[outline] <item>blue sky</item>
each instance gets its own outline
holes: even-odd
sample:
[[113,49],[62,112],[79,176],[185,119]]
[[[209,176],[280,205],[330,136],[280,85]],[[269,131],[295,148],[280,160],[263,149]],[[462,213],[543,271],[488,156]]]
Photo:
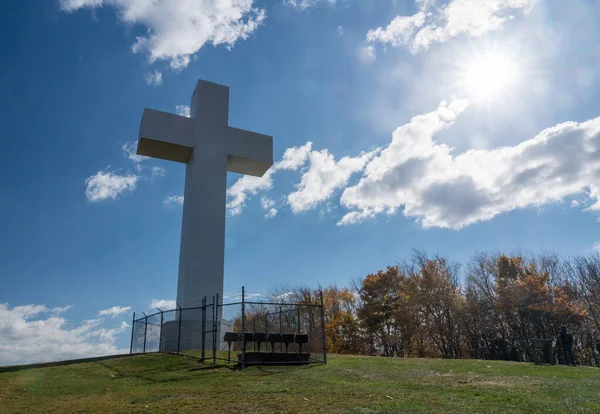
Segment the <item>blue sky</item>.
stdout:
[[198,78],[230,86],[230,125],[274,136],[275,168],[261,180],[230,174],[226,244],[225,293],[238,292],[243,284],[250,292],[265,293],[274,284],[341,285],[407,257],[413,247],[464,262],[478,250],[554,251],[565,255],[589,252],[599,240],[600,178],[599,28],[600,9],[594,0],[438,0],[403,1],[383,0],[212,0],[207,2],[118,0],[0,2],[0,33],[2,37],[0,75],[2,129],[0,159],[0,364],[117,352],[128,347],[130,314],[175,299],[180,234],[184,165],[139,157],[133,154],[143,107],[184,114]]

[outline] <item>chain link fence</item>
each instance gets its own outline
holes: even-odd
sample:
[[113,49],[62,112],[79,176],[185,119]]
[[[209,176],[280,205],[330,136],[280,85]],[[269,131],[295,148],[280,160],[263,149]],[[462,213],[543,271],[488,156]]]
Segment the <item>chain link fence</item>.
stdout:
[[327,363],[323,300],[322,293],[315,303],[263,302],[246,300],[243,287],[240,302],[222,303],[217,295],[202,300],[201,306],[197,307],[162,310],[152,314],[136,318],[135,312],[133,318],[130,353],[138,353],[165,352],[189,355],[205,361],[233,363],[240,364],[243,369],[246,365]]

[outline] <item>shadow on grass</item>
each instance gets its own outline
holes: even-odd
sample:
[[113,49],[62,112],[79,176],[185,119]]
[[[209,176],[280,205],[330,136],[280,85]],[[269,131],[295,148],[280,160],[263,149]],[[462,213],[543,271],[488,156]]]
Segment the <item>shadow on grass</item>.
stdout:
[[[236,366],[230,366],[219,364],[203,364],[198,358],[189,356],[180,355],[198,361],[199,366],[190,368],[190,365],[182,362],[159,366],[141,370],[131,371],[126,368],[120,368],[98,360],[97,364],[116,374],[120,378],[133,378],[151,383],[168,383],[181,382],[196,379],[195,375],[185,375],[188,373],[199,371],[220,371],[224,369],[231,371],[237,371]],[[160,374],[169,373],[179,373],[183,375],[176,377],[160,378]]]
[[79,359],[59,361],[40,363],[26,364],[22,365],[6,366],[0,366],[0,373],[21,371],[30,369],[63,366],[78,364],[95,362],[114,359],[125,358],[139,355],[143,354],[120,354],[118,355],[113,355],[97,357]]
[[231,371],[237,371],[241,369],[240,365],[232,365],[210,364],[203,364],[201,362],[199,367],[193,368],[188,369],[188,371],[197,371],[216,370],[225,369]]
[[289,365],[256,365],[257,369],[266,376],[276,375],[288,370],[292,367],[294,367],[294,370],[310,370],[322,364],[318,364],[298,365],[291,364]]

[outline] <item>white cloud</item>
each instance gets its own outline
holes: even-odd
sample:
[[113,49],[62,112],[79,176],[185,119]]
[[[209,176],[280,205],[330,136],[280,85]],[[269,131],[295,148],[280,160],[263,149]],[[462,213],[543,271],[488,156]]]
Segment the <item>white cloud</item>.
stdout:
[[174,300],[160,299],[152,299],[150,306],[150,308],[159,308],[164,311],[168,310],[172,310],[176,308],[176,301]]
[[[241,293],[231,293],[227,294],[224,294],[223,298],[224,300],[233,301],[241,301],[242,297]],[[245,300],[247,300],[260,297],[263,295],[260,293],[245,292],[244,297]]]
[[431,44],[444,42],[452,38],[463,34],[473,37],[479,37],[488,32],[502,28],[507,21],[515,17],[515,14],[527,14],[536,0],[451,0],[446,4],[440,5],[434,0],[419,0],[420,8],[418,12],[410,16],[397,16],[385,27],[380,27],[367,33],[366,40],[371,43],[389,44],[395,47],[406,46],[413,54],[426,50]]
[[261,206],[263,209],[264,210],[268,210],[273,207],[275,206],[275,201],[266,196],[262,196],[261,199]]
[[59,307],[55,307],[50,309],[49,312],[55,315],[63,314],[74,307],[74,305],[67,305],[65,306]]
[[306,162],[311,151],[312,147],[312,142],[308,141],[305,145],[298,147],[287,148],[283,155],[281,160],[275,164],[273,168],[276,170],[296,170],[303,166]]
[[233,216],[240,214],[242,211],[247,199],[251,196],[255,195],[262,191],[266,191],[272,188],[272,177],[274,170],[274,166],[261,177],[257,177],[245,175],[236,181],[232,186],[227,189],[227,195],[230,199],[227,203],[227,208],[230,215]]
[[110,6],[117,10],[119,18],[126,23],[144,25],[148,30],[147,35],[137,37],[132,47],[132,52],[148,52],[150,62],[161,60],[168,60],[172,68],[177,69],[185,68],[189,63],[193,55],[207,43],[215,46],[223,45],[230,49],[238,40],[247,38],[265,21],[266,13],[264,9],[253,7],[253,0],[209,0],[201,1],[179,0],[158,1],[138,0],[60,0],[61,8],[68,13],[84,8],[92,9],[103,6]]
[[272,177],[275,172],[281,170],[296,170],[305,164],[312,147],[312,142],[307,142],[304,146],[289,148],[284,152],[282,159],[273,165],[262,177],[244,176],[239,179],[231,186],[227,189],[227,195],[230,199],[227,203],[228,213],[232,216],[239,215],[242,211],[248,198],[257,194],[260,192],[272,189]]
[[594,251],[600,253],[600,242],[595,242],[597,243],[594,243],[592,247]]
[[191,110],[189,105],[177,105],[176,108],[176,113],[181,116],[190,117],[190,112]]
[[265,218],[271,218],[275,217],[278,213],[278,210],[274,207],[276,203],[273,200],[266,196],[262,196],[261,199],[261,208],[266,211]]
[[163,81],[161,72],[156,70],[157,71],[151,72],[146,74],[144,78],[147,84],[153,86],[158,86],[162,85]]
[[169,206],[175,206],[177,205],[182,206],[183,204],[184,198],[183,194],[179,196],[167,196],[167,197],[163,202],[164,205]]
[[132,161],[136,163],[138,163],[148,159],[149,157],[144,156],[136,154],[137,150],[137,141],[129,141],[131,142],[127,142],[122,146],[122,150],[125,156]]
[[[330,201],[337,190],[344,188],[339,204],[348,211],[337,224],[341,225],[358,223],[382,214],[392,215],[400,211],[407,217],[414,218],[425,227],[460,228],[512,210],[533,207],[539,209],[547,204],[577,197],[570,205],[600,212],[600,117],[582,123],[568,122],[547,129],[515,146],[483,150],[472,149],[455,155],[449,146],[435,140],[436,135],[443,130],[451,127],[468,105],[467,101],[457,100],[450,103],[442,102],[434,112],[416,116],[408,123],[397,128],[393,133],[390,143],[382,149],[362,154],[357,157],[343,157],[338,161],[326,150],[312,151],[312,143],[286,150],[283,156],[263,178],[244,176],[228,189],[228,209],[230,214],[239,214],[249,197],[272,189],[274,174],[281,170],[297,170],[310,163],[304,170],[295,191],[286,197],[293,212],[307,211],[325,202],[320,215],[332,212],[338,207]],[[273,200],[263,194],[261,198],[261,206],[268,218],[278,213]],[[349,185],[352,174],[363,171],[356,184]]]
[[344,32],[343,26],[339,25],[337,28],[337,32],[338,36],[343,36]]
[[[107,199],[114,199],[123,194],[134,191],[140,179],[144,177],[143,171],[146,169],[140,163],[150,158],[136,154],[137,146],[137,141],[131,141],[123,144],[121,148],[123,152],[124,156],[135,163],[134,167],[137,174],[130,173],[123,175],[114,172],[100,171],[86,180],[86,189],[85,193],[88,200],[92,202],[101,201]],[[155,166],[150,169],[150,175],[153,177],[161,177],[167,174],[165,168],[159,166]]]
[[334,5],[342,0],[284,0],[284,5],[290,6],[299,10],[305,10],[309,8],[314,7],[322,3],[326,3],[330,5]]
[[152,167],[151,172],[152,176],[157,177],[161,177],[166,175],[166,169],[162,167],[156,166],[154,167]]
[[110,308],[99,311],[98,316],[102,317],[103,316],[110,316],[114,318],[125,313],[130,311],[132,307],[125,307],[115,306]]
[[411,122],[398,128],[393,134],[391,143],[365,167],[363,176],[356,185],[346,188],[341,198],[341,204],[352,211],[345,215],[338,224],[353,224],[382,213],[393,214],[400,208],[406,217],[415,217],[425,227],[459,228],[479,221],[488,220],[501,213],[528,207],[538,207],[576,195],[587,194],[589,201],[587,210],[600,210],[600,117],[581,123],[567,122],[542,131],[535,137],[512,147],[504,147],[488,150],[470,150],[455,156],[451,154],[452,149],[433,140],[434,135],[444,128],[449,128],[468,104],[464,101],[455,101],[448,105],[441,105],[435,112],[414,117]]
[[376,58],[374,47],[375,46],[369,45],[365,45],[367,46],[359,47],[357,50],[357,55],[358,59],[360,62],[365,64],[373,62]]
[[135,189],[140,177],[134,174],[121,175],[111,172],[99,171],[94,175],[89,177],[86,181],[86,187],[85,194],[88,201],[92,202],[96,202],[108,199],[115,199],[121,195],[131,192]]
[[56,309],[62,309],[67,307],[49,309],[43,305],[30,305],[11,307],[5,303],[0,303],[0,365],[9,365],[23,363],[42,362],[107,355],[124,353],[130,350],[120,349],[115,345],[118,335],[128,329],[129,325],[125,322],[116,328],[108,329],[99,327],[104,319],[97,319],[84,321],[76,326],[69,329],[70,323],[63,318],[56,316]]
[[275,296],[275,299],[283,299],[288,298],[288,297],[293,295],[295,293],[290,291],[291,292],[286,292],[281,294],[277,296]]
[[104,0],[60,0],[60,4],[62,9],[67,12],[71,12],[83,7],[92,8],[103,6]]
[[336,162],[333,156],[326,149],[319,151],[312,151],[309,157],[310,161],[309,168],[304,172],[296,190],[287,196],[287,200],[293,212],[298,213],[314,208],[317,204],[330,198],[335,191],[347,184],[352,174],[363,169],[369,160],[374,156],[376,152],[365,153],[355,157],[344,157]]
[[325,203],[324,207],[320,209],[319,213],[319,217],[322,218],[323,218],[328,214],[329,214],[337,208],[335,205],[334,207],[330,201],[326,202],[328,203]]

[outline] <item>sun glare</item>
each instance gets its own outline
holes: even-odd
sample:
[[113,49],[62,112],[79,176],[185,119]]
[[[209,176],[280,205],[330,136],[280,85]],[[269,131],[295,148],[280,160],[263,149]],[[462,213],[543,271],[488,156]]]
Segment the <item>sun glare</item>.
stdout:
[[467,90],[467,93],[473,98],[487,100],[491,100],[502,95],[510,94],[512,89],[517,87],[516,83],[518,75],[518,71],[515,65],[511,60],[509,56],[504,56],[497,54],[487,54],[473,59],[465,65],[462,82]]

